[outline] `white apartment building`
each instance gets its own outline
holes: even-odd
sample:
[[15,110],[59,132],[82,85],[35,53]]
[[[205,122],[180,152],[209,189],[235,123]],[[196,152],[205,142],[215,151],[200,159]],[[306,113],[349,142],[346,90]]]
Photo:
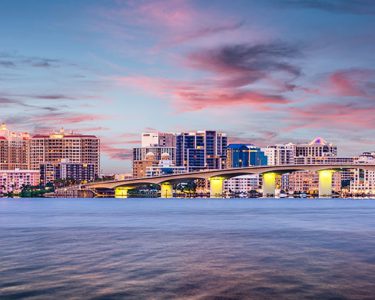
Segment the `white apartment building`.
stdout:
[[175,147],[176,145],[176,135],[173,133],[152,132],[145,132],[147,133],[142,133],[141,142],[141,147]]
[[295,146],[297,145],[290,143],[288,144],[281,144],[271,145],[261,149],[265,154],[267,157],[267,164],[270,165],[278,165],[293,164],[294,162]]
[[0,170],[0,194],[3,194],[11,192],[20,192],[23,186],[28,185],[34,186],[40,184],[40,171],[36,170],[24,170],[16,169],[14,170]]
[[256,174],[252,175],[245,175],[232,178],[224,181],[224,192],[241,193],[246,193],[252,190],[258,190],[260,187],[260,180],[259,175]]
[[[375,195],[375,171],[371,171],[359,169],[354,169],[352,175],[352,179],[350,182],[350,192],[354,194],[358,194]],[[355,159],[359,163],[366,163],[375,164],[375,152],[366,152]]]

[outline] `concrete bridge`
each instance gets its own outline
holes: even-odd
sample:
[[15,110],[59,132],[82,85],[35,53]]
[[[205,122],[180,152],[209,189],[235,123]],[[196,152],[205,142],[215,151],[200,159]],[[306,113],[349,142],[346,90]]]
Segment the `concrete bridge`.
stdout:
[[354,169],[361,169],[375,171],[375,164],[315,164],[313,165],[289,165],[267,166],[255,166],[240,168],[235,168],[216,170],[205,170],[197,172],[193,172],[180,174],[175,174],[152,177],[135,178],[116,181],[105,181],[86,184],[81,186],[81,189],[95,191],[98,189],[115,189],[115,198],[127,198],[128,191],[142,185],[152,184],[161,185],[161,198],[169,198],[173,197],[173,184],[183,182],[190,180],[202,179],[209,180],[210,184],[210,197],[215,198],[222,197],[224,186],[224,180],[243,175],[260,174],[263,178],[263,185],[262,187],[264,196],[274,196],[276,187],[276,175],[298,171],[311,171],[318,172],[319,176],[319,197],[330,197],[332,194],[332,179],[333,173],[341,170]]

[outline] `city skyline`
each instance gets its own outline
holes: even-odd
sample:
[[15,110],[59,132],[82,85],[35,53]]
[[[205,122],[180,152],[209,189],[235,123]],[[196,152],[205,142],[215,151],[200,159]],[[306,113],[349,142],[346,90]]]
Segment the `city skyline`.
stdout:
[[0,3],[0,30],[3,42],[0,48],[0,93],[1,119],[14,131],[28,131],[32,134],[47,133],[62,127],[79,133],[94,134],[101,138],[102,162],[105,173],[129,170],[133,147],[140,144],[141,133],[149,131],[176,132],[210,129],[226,132],[231,142],[253,143],[258,146],[288,142],[307,142],[316,136],[321,136],[340,147],[340,156],[357,155],[375,148],[372,130],[375,124],[375,72],[372,54],[375,50],[374,27],[375,4],[371,1],[277,1],[215,1],[208,3],[193,1],[67,1],[63,3],[48,1],[27,2],[5,0]]

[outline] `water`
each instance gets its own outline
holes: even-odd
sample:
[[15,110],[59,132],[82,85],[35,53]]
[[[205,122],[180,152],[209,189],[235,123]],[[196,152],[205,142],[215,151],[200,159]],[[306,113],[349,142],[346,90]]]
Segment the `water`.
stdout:
[[371,200],[235,199],[215,200],[151,199],[0,199],[0,299],[140,299],[144,298],[229,299],[247,298],[259,299],[375,299],[375,201]]

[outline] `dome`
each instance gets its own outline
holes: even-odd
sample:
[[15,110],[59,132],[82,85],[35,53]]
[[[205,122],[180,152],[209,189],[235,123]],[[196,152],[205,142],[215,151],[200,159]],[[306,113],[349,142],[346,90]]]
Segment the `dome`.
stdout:
[[324,139],[320,137],[316,137],[315,139],[310,142],[310,145],[318,144],[319,145],[327,145],[326,139],[325,141]]
[[154,160],[155,158],[155,154],[152,152],[148,152],[145,157],[146,160]]
[[164,152],[164,153],[161,154],[161,159],[164,160],[169,160],[170,158],[170,157],[169,153]]

